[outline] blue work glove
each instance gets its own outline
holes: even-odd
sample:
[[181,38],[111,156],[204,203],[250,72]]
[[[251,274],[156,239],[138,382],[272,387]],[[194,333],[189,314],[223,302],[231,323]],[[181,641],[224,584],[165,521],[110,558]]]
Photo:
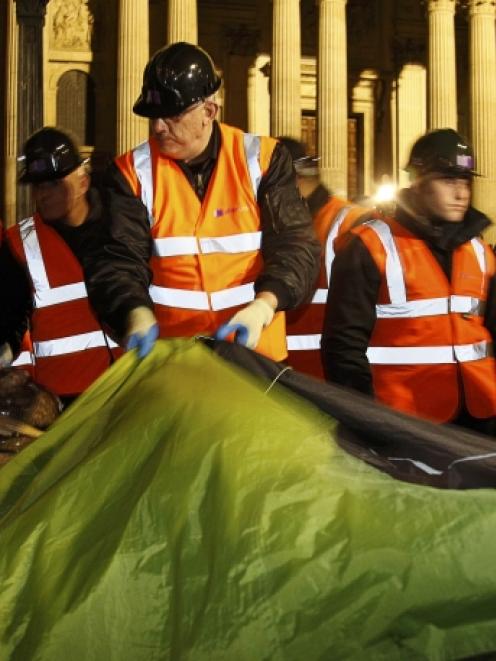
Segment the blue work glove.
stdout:
[[274,310],[264,299],[258,298],[236,313],[227,323],[220,326],[215,334],[215,339],[224,340],[234,332],[235,342],[253,349],[258,345],[263,328],[270,324],[274,316]]
[[152,311],[145,306],[141,306],[134,309],[129,313],[127,325],[127,330],[125,338],[125,346],[127,351],[137,348],[138,358],[142,359],[149,354],[152,349],[159,334],[159,328],[155,317]]

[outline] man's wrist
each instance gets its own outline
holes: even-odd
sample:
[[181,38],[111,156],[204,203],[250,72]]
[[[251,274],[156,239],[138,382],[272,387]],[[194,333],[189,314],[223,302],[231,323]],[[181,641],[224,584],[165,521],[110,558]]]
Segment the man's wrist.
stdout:
[[267,303],[271,307],[274,312],[278,309],[278,300],[275,294],[271,292],[267,291],[263,291],[256,294],[256,299],[260,299]]

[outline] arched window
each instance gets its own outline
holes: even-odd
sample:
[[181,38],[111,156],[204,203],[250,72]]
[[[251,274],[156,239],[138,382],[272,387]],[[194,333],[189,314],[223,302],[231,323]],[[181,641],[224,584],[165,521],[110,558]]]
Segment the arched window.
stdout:
[[63,74],[58,82],[57,91],[57,125],[71,131],[78,139],[81,145],[91,146],[95,144],[95,110],[94,87],[93,82],[87,73],[76,70],[72,70]]

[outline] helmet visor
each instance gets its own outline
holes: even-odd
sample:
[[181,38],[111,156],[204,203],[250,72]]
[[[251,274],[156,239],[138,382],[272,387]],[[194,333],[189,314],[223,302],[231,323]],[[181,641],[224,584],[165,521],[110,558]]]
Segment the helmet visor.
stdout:
[[37,150],[32,154],[28,156],[24,155],[19,159],[22,165],[22,170],[19,179],[19,183],[39,183],[65,177],[83,163],[83,159],[66,145],[61,145],[52,152]]

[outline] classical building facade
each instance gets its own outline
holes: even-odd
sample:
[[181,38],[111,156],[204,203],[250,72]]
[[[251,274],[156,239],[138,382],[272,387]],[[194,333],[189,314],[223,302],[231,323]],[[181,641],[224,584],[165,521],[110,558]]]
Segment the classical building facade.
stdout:
[[131,107],[140,90],[143,68],[150,54],[166,43],[181,40],[197,43],[210,52],[225,81],[220,97],[222,120],[256,133],[301,137],[320,157],[321,176],[334,192],[356,198],[373,194],[377,182],[385,175],[401,185],[407,182],[403,167],[412,142],[428,128],[451,126],[468,136],[474,143],[480,176],[474,186],[475,204],[496,221],[496,136],[492,123],[496,114],[495,0],[5,0],[0,7],[2,60],[0,95],[4,118],[0,142],[1,182],[1,214],[10,225],[19,213],[19,193],[16,188],[16,158],[28,128],[44,123],[69,128],[78,138],[98,171],[114,155],[147,138],[147,122],[132,115]]

